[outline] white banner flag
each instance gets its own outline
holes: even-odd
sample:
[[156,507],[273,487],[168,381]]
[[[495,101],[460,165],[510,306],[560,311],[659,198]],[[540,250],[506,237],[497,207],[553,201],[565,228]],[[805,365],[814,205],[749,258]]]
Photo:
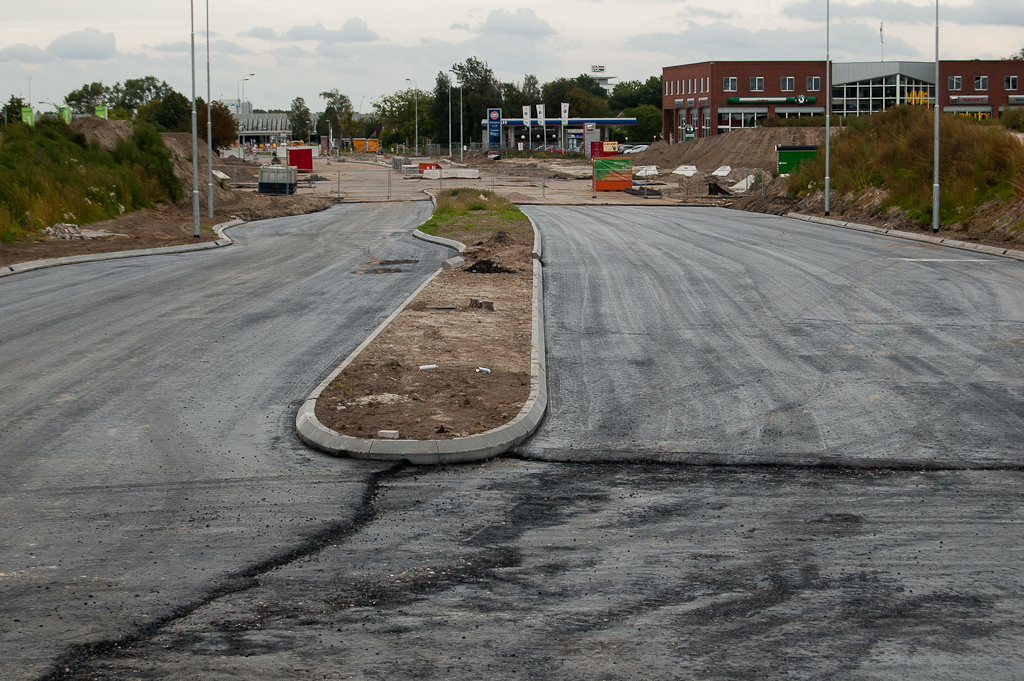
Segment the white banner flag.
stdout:
[[531,111],[531,107],[528,105],[522,106],[524,125],[529,128],[531,125],[531,119],[530,115]]
[[545,125],[545,104],[537,104],[536,108],[538,123],[540,125]]
[[561,103],[561,121],[563,126],[568,126],[569,110],[569,103]]

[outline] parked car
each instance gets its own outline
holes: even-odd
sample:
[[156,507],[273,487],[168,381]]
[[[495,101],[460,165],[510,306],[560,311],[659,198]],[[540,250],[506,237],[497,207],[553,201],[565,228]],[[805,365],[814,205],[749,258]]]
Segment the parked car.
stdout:
[[649,148],[649,145],[640,144],[642,145],[638,145],[632,146],[626,151],[620,153],[630,153],[628,154],[639,153],[645,151]]
[[629,153],[629,150],[633,148],[633,145],[625,144],[618,144],[618,151],[620,154]]

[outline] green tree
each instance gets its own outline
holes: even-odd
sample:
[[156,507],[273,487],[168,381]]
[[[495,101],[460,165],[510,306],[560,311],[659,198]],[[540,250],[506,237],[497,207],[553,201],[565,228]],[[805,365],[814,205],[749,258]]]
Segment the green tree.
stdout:
[[570,106],[570,117],[605,117],[611,114],[607,98],[599,96],[586,89],[579,87],[578,79],[571,79],[561,78],[545,84],[543,88],[543,98],[548,116],[560,116],[560,103],[567,102]]
[[538,80],[535,75],[527,74],[521,84],[512,82],[501,84],[502,100],[501,104],[503,111],[507,111],[507,116],[516,117],[520,114],[523,106],[533,106],[542,102],[542,91]]
[[311,128],[311,116],[310,111],[302,97],[297,97],[292,102],[291,107],[288,113],[288,120],[292,133],[293,139],[308,139]]
[[430,130],[428,126],[430,119],[429,113],[433,105],[433,97],[428,93],[410,88],[382,98],[373,102],[373,116],[364,122],[368,131],[374,120],[381,131],[380,137],[382,145],[405,144],[410,150],[414,146],[416,118],[415,113],[418,108],[419,118],[420,144],[424,143]]
[[430,113],[432,136],[434,140],[443,146],[447,146],[449,141],[449,115],[452,115],[453,130],[452,137],[458,140],[458,115],[457,111],[458,103],[457,96],[453,104],[453,109],[449,109],[452,81],[446,72],[440,71],[436,77]]
[[153,115],[153,122],[163,130],[171,132],[191,132],[191,102],[183,95],[173,90],[159,101],[159,105]]
[[637,118],[637,124],[629,129],[628,133],[630,143],[647,144],[653,142],[662,131],[662,109],[648,104],[643,104],[638,107],[627,109],[623,112],[625,116]]
[[[452,70],[455,74],[455,86],[462,84],[464,133],[464,141],[469,142],[475,138],[480,141],[482,133],[479,122],[486,118],[487,109],[502,106],[502,91],[501,84],[496,78],[487,63],[470,56],[465,62],[453,65]],[[457,95],[453,92],[453,121],[458,119],[458,110],[454,99]]]
[[[236,140],[237,128],[235,120],[227,106],[219,102],[213,102],[210,108],[212,140],[212,145],[216,148],[224,148]],[[207,107],[205,102],[200,98],[197,103],[197,113],[199,137],[205,141],[207,128]]]
[[618,112],[638,107],[645,104],[660,108],[662,103],[661,80],[658,76],[652,76],[645,83],[637,80],[620,82],[615,85],[609,98],[609,104],[611,111]]
[[8,103],[3,105],[3,117],[5,125],[21,121],[22,115],[21,111],[25,101],[22,98],[11,95]]
[[1020,51],[1009,56],[1004,60],[1020,61],[1024,61],[1024,47],[1022,47]]
[[116,83],[109,91],[110,104],[114,107],[134,111],[140,107],[154,100],[160,100],[167,96],[173,89],[166,81],[161,81],[153,76],[144,76],[146,77],[125,80],[124,84]]
[[325,100],[326,105],[324,114],[320,117],[317,127],[318,134],[322,137],[326,137],[330,131],[336,138],[345,137],[357,137],[358,127],[354,119],[355,113],[350,98],[336,89],[320,92],[320,97]]
[[96,105],[101,105],[108,100],[110,93],[110,89],[102,84],[102,82],[94,82],[90,84],[84,84],[81,88],[68,93],[64,98],[65,104],[69,106],[75,113],[84,114],[90,114],[94,113]]

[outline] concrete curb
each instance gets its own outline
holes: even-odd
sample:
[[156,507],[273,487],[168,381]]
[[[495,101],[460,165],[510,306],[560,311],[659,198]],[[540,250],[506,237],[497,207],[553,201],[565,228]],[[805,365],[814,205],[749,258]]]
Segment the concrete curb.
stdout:
[[786,217],[814,223],[878,234],[892,237],[954,248],[1001,257],[1005,257],[1024,261],[1024,251],[1021,251],[965,242],[937,236],[900,231],[826,218],[795,213],[787,213]]
[[412,231],[414,237],[425,241],[450,248],[461,254],[465,251],[466,245],[454,240],[427,234],[422,232],[418,228]]
[[[394,461],[405,460],[418,465],[428,465],[477,461],[499,455],[530,437],[539,426],[546,411],[547,399],[545,347],[543,312],[543,279],[542,262],[534,258],[531,369],[531,392],[520,413],[510,422],[489,431],[468,437],[448,440],[388,440],[356,438],[342,435],[326,427],[317,420],[315,413],[316,400],[322,392],[391,322],[401,311],[405,309],[440,271],[436,272],[425,282],[324,380],[307,398],[297,414],[296,431],[301,440],[312,447],[331,454],[345,454],[354,458]],[[427,242],[438,237],[421,235]]]
[[16,264],[0,268],[0,277],[46,268],[79,263],[158,255],[172,254],[212,249],[230,245],[234,243],[222,230],[245,223],[243,220],[234,220],[229,222],[216,225],[213,228],[220,238],[218,241],[155,248],[63,257]]

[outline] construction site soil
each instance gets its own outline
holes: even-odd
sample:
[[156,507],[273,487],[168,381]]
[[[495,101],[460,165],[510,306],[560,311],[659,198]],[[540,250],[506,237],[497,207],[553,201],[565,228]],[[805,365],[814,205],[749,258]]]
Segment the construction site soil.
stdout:
[[[469,244],[463,255],[468,266],[442,271],[330,385],[317,400],[316,413],[319,422],[344,435],[372,439],[382,430],[397,431],[402,439],[430,440],[463,437],[487,431],[512,421],[529,397],[532,317],[532,228],[528,222],[477,218],[473,229],[444,228],[438,234]],[[402,266],[400,262],[373,263],[381,271]],[[498,229],[481,238],[481,229]],[[471,305],[472,300],[492,303]]]

